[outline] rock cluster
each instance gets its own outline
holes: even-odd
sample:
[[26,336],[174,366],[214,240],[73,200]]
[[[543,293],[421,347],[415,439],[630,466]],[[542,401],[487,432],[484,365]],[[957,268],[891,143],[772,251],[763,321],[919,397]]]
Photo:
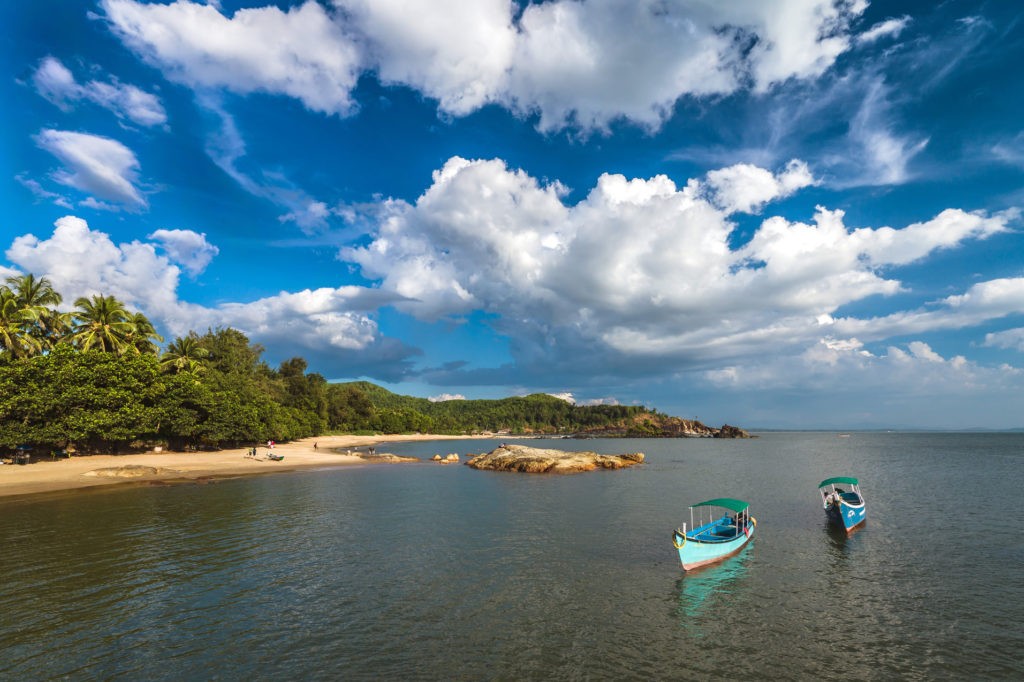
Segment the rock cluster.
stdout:
[[432,459],[432,460],[441,464],[447,464],[456,462],[460,461],[460,456],[456,453],[449,453],[447,456],[443,457],[439,454],[435,454]]
[[512,444],[504,444],[489,453],[477,455],[466,462],[469,467],[479,469],[533,473],[574,473],[599,469],[618,469],[642,463],[644,459],[644,453],[633,453],[617,455],[607,455],[588,451],[578,452],[569,452],[552,449],[542,449]]

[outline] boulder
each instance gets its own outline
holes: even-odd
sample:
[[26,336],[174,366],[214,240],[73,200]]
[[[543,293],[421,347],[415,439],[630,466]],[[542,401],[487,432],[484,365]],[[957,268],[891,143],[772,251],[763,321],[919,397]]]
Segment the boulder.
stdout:
[[491,452],[473,457],[466,462],[468,466],[478,469],[532,473],[574,473],[599,469],[618,469],[642,463],[644,459],[644,453],[633,453],[617,455],[601,454],[589,451],[569,452],[560,450],[535,448],[519,445],[504,444]]

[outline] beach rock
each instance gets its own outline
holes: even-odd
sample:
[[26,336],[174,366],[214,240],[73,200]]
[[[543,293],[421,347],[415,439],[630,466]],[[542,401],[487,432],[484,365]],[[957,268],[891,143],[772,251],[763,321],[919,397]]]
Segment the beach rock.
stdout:
[[417,458],[408,456],[399,456],[392,453],[376,453],[372,454],[359,452],[353,454],[357,454],[363,460],[370,462],[391,463],[414,462],[421,461]]
[[141,478],[153,476],[158,476],[182,473],[176,470],[162,467],[155,467],[139,465],[128,465],[124,466],[104,468],[93,470],[82,475],[89,476],[107,478]]
[[617,455],[608,455],[587,451],[573,452],[551,449],[543,449],[511,444],[504,444],[489,453],[478,455],[468,460],[466,464],[472,468],[479,469],[533,473],[574,473],[599,469],[618,469],[642,463],[644,459],[644,453],[633,453]]

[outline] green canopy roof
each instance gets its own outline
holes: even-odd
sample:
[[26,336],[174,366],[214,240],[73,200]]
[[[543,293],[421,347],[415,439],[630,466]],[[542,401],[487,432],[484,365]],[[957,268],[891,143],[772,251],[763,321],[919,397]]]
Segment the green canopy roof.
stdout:
[[741,500],[730,498],[717,498],[691,505],[691,507],[714,506],[722,507],[738,513],[746,510],[750,505],[746,502]]
[[819,485],[819,489],[828,485],[840,483],[844,484],[855,485],[859,485],[858,479],[853,477],[834,477],[822,481]]

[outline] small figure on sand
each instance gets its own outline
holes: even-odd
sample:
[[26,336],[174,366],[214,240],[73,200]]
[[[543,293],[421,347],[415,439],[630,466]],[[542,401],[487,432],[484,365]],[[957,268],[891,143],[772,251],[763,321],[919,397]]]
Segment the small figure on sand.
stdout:
[[314,450],[317,450],[318,448],[318,442],[314,442]]

